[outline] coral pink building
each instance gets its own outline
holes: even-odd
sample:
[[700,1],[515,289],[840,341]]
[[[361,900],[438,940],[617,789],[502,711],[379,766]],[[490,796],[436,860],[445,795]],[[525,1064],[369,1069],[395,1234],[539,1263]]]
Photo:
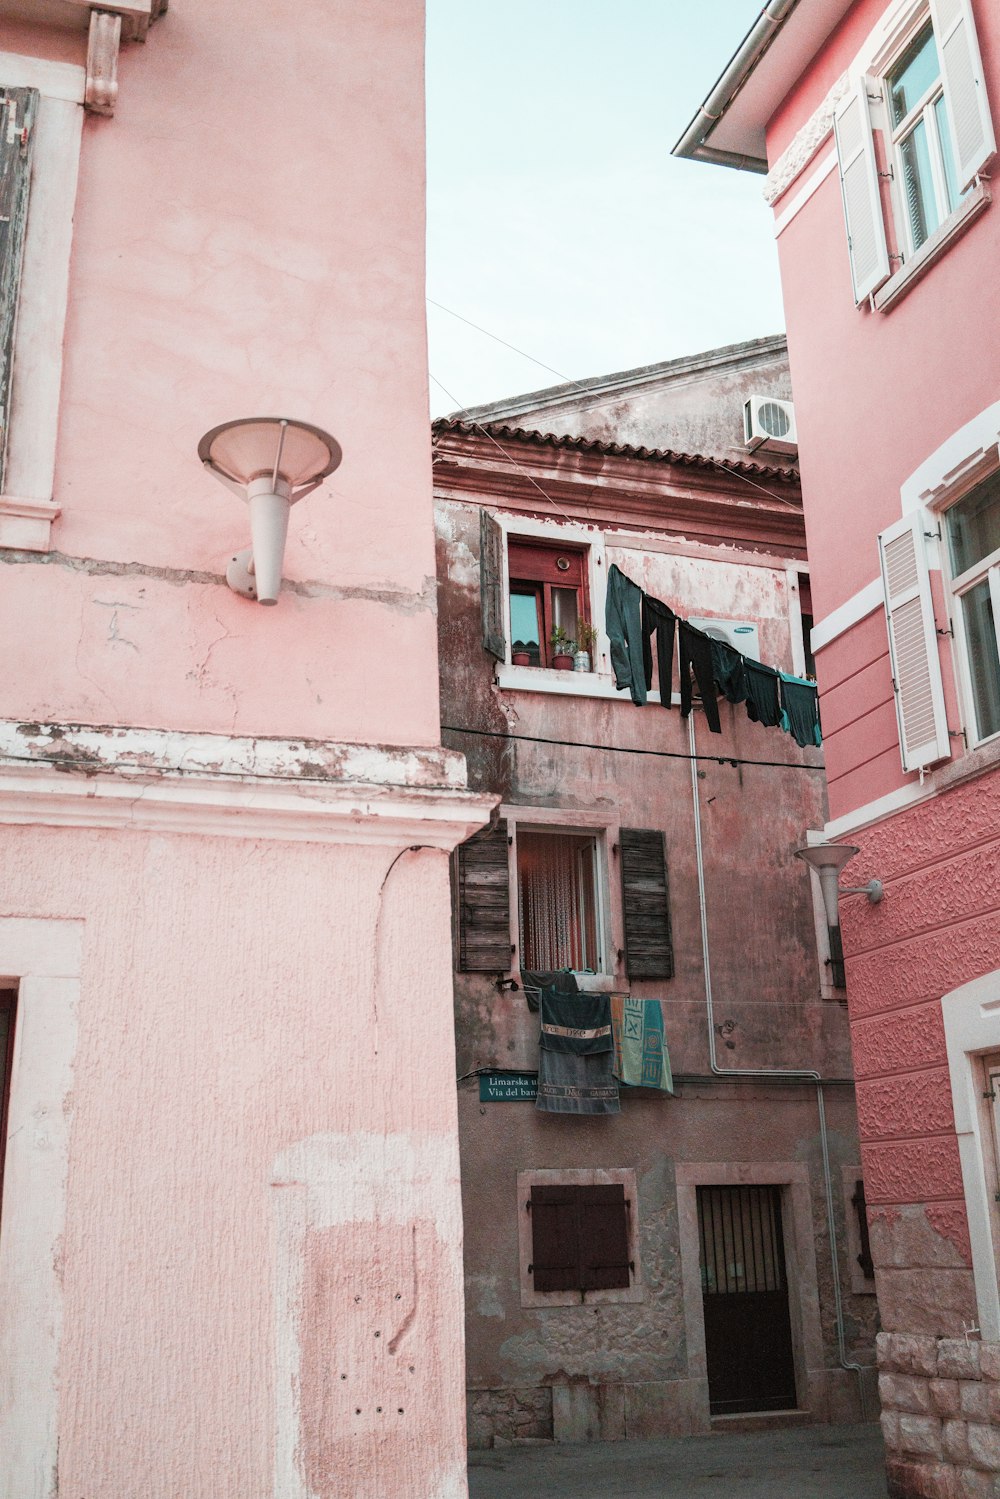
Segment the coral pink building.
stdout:
[[[0,1247],[0,1477],[2,1499],[245,1498],[457,1499],[465,1493],[461,1229],[451,997],[449,851],[485,821],[493,799],[467,792],[463,758],[440,747],[432,508],[423,307],[422,6],[415,0],[373,5],[264,0],[249,23],[244,0],[135,1],[92,9],[80,0],[18,0],[0,19],[0,386],[4,461],[0,500],[0,825],[0,1047],[4,1137]],[[200,467],[196,448],[209,428],[272,411],[335,432],[344,461],[290,516],[279,605],[268,609],[226,587],[226,571],[249,539],[248,507]],[[288,428],[283,455],[253,454],[246,474],[281,521],[287,485],[329,466],[338,450]],[[264,536],[256,529],[250,583],[263,594]]]
[[830,801],[829,841],[859,847],[847,878],[884,881],[885,900],[844,899],[842,912],[863,1156],[880,1308],[883,1417],[893,1495],[994,1495],[1000,1466],[1000,1319],[996,1077],[1000,1057],[1000,669],[996,637],[1000,602],[1000,378],[994,345],[999,303],[1000,223],[990,181],[1000,105],[1000,11],[985,0],[771,0],[676,149],[679,154],[766,173],[765,196],[773,206],[786,308],[816,622],[813,639],[822,696]]

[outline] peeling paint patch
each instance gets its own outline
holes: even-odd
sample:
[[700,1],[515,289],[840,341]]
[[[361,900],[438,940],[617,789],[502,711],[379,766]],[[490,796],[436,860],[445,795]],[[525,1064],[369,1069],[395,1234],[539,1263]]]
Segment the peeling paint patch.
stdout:
[[466,789],[465,759],[458,753],[438,747],[416,749],[325,741],[268,739],[98,725],[0,721],[0,760],[29,761],[87,774],[105,770],[120,775],[205,775],[225,777],[257,777],[455,790]]
[[964,1263],[971,1268],[972,1264],[971,1240],[967,1213],[962,1205],[926,1204],[925,1212],[928,1223],[942,1237],[951,1242],[958,1251]]

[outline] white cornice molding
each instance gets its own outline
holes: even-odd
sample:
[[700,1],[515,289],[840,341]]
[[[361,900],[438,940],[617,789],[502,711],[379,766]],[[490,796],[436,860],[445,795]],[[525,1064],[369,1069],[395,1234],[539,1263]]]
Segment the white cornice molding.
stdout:
[[118,58],[122,35],[122,16],[108,11],[92,10],[90,20],[86,73],[85,107],[91,112],[104,115],[113,115],[119,88],[117,78]]
[[497,798],[466,790],[464,757],[438,747],[399,748],[322,742],[240,738],[140,729],[6,722],[0,723],[0,823],[85,828],[114,828],[291,841],[398,846],[409,842],[450,850],[487,821]]
[[821,103],[793,138],[789,145],[778,158],[765,180],[763,192],[766,203],[773,205],[812,160],[833,129],[834,116],[837,106],[846,95],[849,87],[849,75],[846,71],[838,78]]

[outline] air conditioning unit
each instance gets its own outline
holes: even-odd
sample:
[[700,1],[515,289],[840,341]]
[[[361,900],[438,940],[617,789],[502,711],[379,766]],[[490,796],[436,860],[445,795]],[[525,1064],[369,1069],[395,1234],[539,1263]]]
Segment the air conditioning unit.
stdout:
[[690,618],[689,623],[711,637],[725,642],[745,656],[756,661],[760,661],[759,627],[753,622],[718,618]]
[[763,396],[752,396],[744,403],[744,427],[745,445],[750,452],[764,445],[776,453],[797,454],[797,441],[793,403],[787,400]]

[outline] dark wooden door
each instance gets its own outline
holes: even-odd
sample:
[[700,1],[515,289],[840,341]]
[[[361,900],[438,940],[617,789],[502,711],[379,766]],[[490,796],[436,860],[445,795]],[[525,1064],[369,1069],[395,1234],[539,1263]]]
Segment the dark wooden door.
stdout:
[[789,1409],[796,1407],[796,1396],[779,1188],[769,1187],[703,1187],[697,1189],[702,1283],[710,1407],[712,1414]]

